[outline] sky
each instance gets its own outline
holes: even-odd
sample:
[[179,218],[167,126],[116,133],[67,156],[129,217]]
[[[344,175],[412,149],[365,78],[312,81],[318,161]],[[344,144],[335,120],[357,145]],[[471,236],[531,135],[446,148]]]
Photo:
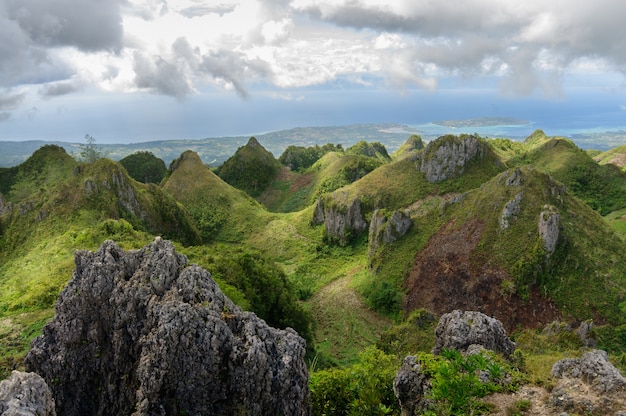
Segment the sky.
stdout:
[[166,139],[215,137],[252,134],[294,127],[393,122],[416,125],[444,119],[502,116],[531,120],[537,127],[559,125],[596,129],[626,127],[626,2],[617,0],[253,0],[0,0],[0,140],[60,140],[78,142],[88,133],[100,143],[124,143]]

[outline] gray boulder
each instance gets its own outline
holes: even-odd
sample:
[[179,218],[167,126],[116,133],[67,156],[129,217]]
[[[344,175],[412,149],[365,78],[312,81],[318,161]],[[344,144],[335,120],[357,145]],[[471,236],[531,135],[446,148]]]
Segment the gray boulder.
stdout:
[[462,352],[466,352],[469,347],[474,344],[482,346],[486,349],[500,353],[508,358],[514,351],[516,346],[514,342],[509,339],[501,322],[480,312],[472,311],[463,312],[459,310],[455,310],[442,316],[435,330],[435,346],[433,349],[433,354],[438,354],[445,349],[455,349]]
[[34,373],[28,373],[17,371],[13,371],[11,377],[0,382],[0,415],[5,416],[56,416],[55,406],[51,391],[43,378]]
[[501,213],[499,220],[500,229],[502,230],[507,229],[510,225],[510,221],[516,217],[520,213],[521,209],[521,204],[522,200],[523,192],[519,192],[514,199],[507,202],[504,207]]
[[581,358],[572,359],[572,358],[563,359],[555,363],[551,371],[552,376],[558,378],[579,378],[581,379],[599,393],[610,393],[620,391],[626,391],[626,380],[614,366],[609,362],[607,353],[602,350],[594,350],[584,354]]
[[186,257],[175,252],[171,242],[159,238],[141,250],[126,252],[108,240],[95,252],[80,251],[76,253],[76,268],[70,282],[62,292],[56,305],[56,317],[44,328],[43,335],[35,339],[25,360],[27,368],[40,374],[51,386],[59,415],[156,415],[187,414],[308,415],[310,411],[310,394],[308,390],[308,373],[304,362],[305,342],[295,331],[273,329],[252,313],[244,312],[224,296],[208,272],[195,265],[189,265]]
[[427,410],[432,401],[427,398],[431,385],[430,377],[424,373],[415,356],[406,356],[401,367],[396,374],[393,385],[393,389],[402,411],[402,415],[405,416],[420,414]]
[[399,211],[395,211],[388,217],[377,208],[372,215],[369,227],[368,242],[369,245],[368,250],[370,258],[376,253],[381,243],[393,243],[406,234],[412,225],[412,221],[410,217],[407,213]]

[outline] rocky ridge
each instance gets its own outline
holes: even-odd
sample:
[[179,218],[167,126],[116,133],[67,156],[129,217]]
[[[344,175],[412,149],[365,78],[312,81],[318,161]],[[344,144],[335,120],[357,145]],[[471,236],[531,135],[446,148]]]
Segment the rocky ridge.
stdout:
[[60,296],[56,306],[56,317],[44,328],[43,335],[34,340],[25,361],[27,369],[41,375],[52,389],[57,413],[65,415],[91,415],[241,414],[260,415],[265,414],[308,415],[310,411],[307,368],[304,362],[305,342],[295,331],[273,329],[252,313],[244,312],[223,295],[207,271],[195,265],[189,265],[186,257],[177,253],[171,242],[159,238],[141,250],[124,252],[113,241],[106,241],[97,252],[78,251],[75,258],[76,268],[71,280]]

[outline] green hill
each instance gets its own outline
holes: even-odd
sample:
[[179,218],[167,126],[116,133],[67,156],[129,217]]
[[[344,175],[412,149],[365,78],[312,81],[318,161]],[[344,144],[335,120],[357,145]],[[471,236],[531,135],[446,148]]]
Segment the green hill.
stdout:
[[[375,143],[362,142],[345,151],[327,151],[309,167],[295,171],[283,166],[253,138],[216,173],[206,166],[196,152],[186,151],[172,163],[162,184],[142,184],[132,179],[121,165],[105,158],[91,164],[77,162],[57,146],[44,146],[22,165],[0,171],[0,376],[19,364],[30,339],[40,332],[60,289],[72,276],[74,250],[97,248],[104,239],[113,239],[125,249],[142,247],[158,235],[174,240],[182,253],[209,270],[232,300],[275,324],[295,326],[306,336],[317,355],[311,358],[311,372],[335,365],[350,369],[372,345],[394,355],[432,346],[432,319],[455,308],[479,310],[499,318],[517,337],[523,347],[542,337],[531,331],[557,319],[572,323],[593,320],[599,345],[616,354],[626,352],[622,342],[626,319],[626,243],[600,214],[626,209],[625,178],[613,165],[601,165],[567,139],[550,138],[538,130],[523,143],[506,139],[486,140],[474,135],[444,136],[425,145],[415,136],[392,158]],[[549,377],[549,370],[532,367],[545,355],[562,353],[560,344],[548,345],[540,353],[524,351],[531,376]],[[328,238],[330,230],[349,216],[355,217],[366,226],[344,240]],[[401,232],[392,230],[396,220],[408,224]],[[413,323],[433,313],[426,325]]]
[[223,180],[236,188],[240,189],[255,197],[261,194],[276,176],[280,169],[281,165],[274,157],[271,153],[266,150],[254,137],[251,137],[246,145],[239,148],[223,165],[218,168],[217,173]]
[[242,191],[228,184],[205,166],[195,152],[187,151],[171,164],[170,174],[163,185],[163,190],[173,197],[185,207],[194,220],[204,242],[219,241],[240,241],[253,230],[262,226],[267,220],[265,211],[262,206],[249,195]]

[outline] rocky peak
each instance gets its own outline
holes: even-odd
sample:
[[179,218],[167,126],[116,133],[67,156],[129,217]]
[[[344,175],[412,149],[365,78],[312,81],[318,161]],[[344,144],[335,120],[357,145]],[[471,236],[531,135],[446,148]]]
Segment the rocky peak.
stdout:
[[347,245],[353,237],[367,230],[368,225],[365,221],[361,208],[361,202],[358,197],[348,202],[342,203],[335,202],[331,204],[326,203],[322,197],[318,198],[311,224],[315,225],[324,224],[327,238],[343,246]]
[[308,415],[310,411],[307,368],[304,362],[305,342],[295,331],[271,328],[254,314],[242,311],[222,293],[207,271],[189,263],[186,257],[177,253],[171,242],[159,238],[141,250],[124,252],[113,241],[106,241],[97,252],[80,251],[76,253],[76,267],[71,280],[60,296],[56,306],[56,317],[44,328],[43,335],[34,340],[25,361],[28,369],[41,375],[51,386],[59,415],[99,414],[103,415],[230,414],[263,414]]
[[252,137],[250,137],[246,145],[248,147],[254,148],[258,147],[262,147],[260,143],[258,141],[253,135]]
[[473,135],[468,135],[456,136],[448,135],[441,137],[434,141],[429,142],[424,151],[421,162],[420,171],[424,173],[428,181],[432,183],[441,181],[458,176],[463,173],[467,164],[472,161],[483,159],[488,153],[487,146],[477,137]]

